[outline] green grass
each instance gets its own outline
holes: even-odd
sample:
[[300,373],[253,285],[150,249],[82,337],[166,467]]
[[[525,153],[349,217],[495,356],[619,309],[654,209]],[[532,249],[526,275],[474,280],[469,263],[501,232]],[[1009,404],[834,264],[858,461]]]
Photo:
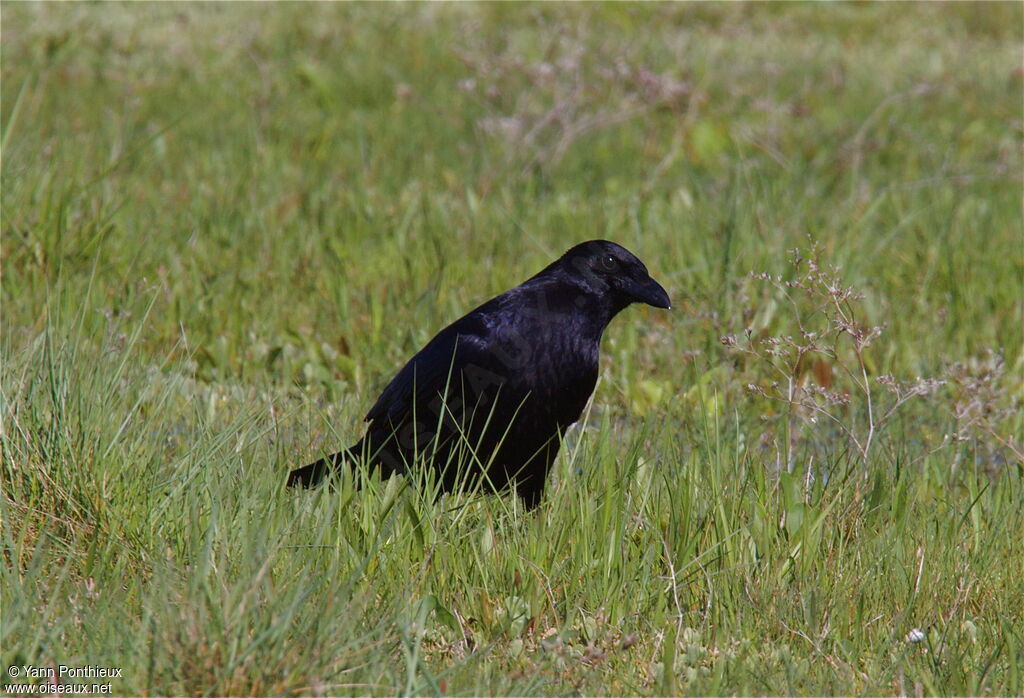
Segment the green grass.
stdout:
[[[96,665],[122,668],[114,693],[158,695],[341,694],[1020,694],[1024,692],[1023,541],[1024,315],[1021,4],[537,5],[4,4],[2,19],[2,306],[0,650],[4,666]],[[358,437],[361,416],[399,364],[450,320],[536,271],[573,243],[596,236],[618,240],[643,258],[677,305],[672,314],[634,307],[615,320],[604,340],[601,380],[585,424],[570,434],[543,505],[529,515],[510,496],[429,497],[429,483],[399,480],[332,492],[285,492],[287,470]],[[750,271],[799,280],[789,250],[812,248],[864,297],[845,306],[884,332],[858,357],[848,336],[777,373],[742,342],[799,336],[799,321],[829,330],[820,298],[750,277]],[[894,399],[876,378],[945,380],[879,421]],[[780,374],[808,399],[794,404],[768,399]],[[864,458],[843,429],[862,439],[873,422],[878,434]]]

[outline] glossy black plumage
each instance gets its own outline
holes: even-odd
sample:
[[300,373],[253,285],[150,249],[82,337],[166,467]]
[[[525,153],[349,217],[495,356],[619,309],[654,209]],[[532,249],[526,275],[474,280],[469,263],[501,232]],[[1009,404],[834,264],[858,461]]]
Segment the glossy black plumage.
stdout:
[[386,477],[413,467],[435,467],[445,491],[476,482],[482,473],[496,490],[512,486],[529,508],[536,507],[565,430],[580,417],[597,381],[600,340],[604,330],[615,315],[634,301],[668,309],[671,305],[666,291],[650,277],[644,264],[621,245],[597,239],[578,245],[526,282],[490,300],[442,330],[396,374],[366,415],[367,434],[355,446],[290,472],[288,486],[314,486],[332,471],[365,458]]

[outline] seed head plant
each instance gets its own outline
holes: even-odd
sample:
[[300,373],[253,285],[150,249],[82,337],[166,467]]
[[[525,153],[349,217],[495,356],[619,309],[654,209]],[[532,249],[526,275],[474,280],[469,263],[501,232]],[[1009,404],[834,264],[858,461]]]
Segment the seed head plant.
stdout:
[[1020,398],[1007,387],[1005,379],[1006,371],[1005,360],[1001,354],[990,349],[983,358],[973,358],[951,364],[945,373],[952,393],[951,411],[956,423],[952,438],[957,441],[970,441],[987,451],[984,461],[990,464],[1000,464],[1008,457],[1016,462],[1017,467],[1024,470],[1024,447],[1010,430],[1012,421],[1020,416]]
[[752,359],[767,375],[747,383],[748,391],[782,407],[781,412],[766,414],[766,419],[783,418],[787,439],[783,464],[792,471],[795,448],[805,433],[820,430],[823,423],[838,431],[857,458],[866,464],[884,428],[909,400],[934,393],[944,382],[930,377],[904,381],[888,374],[875,375],[870,349],[883,334],[886,326],[867,323],[863,292],[843,282],[839,267],[822,262],[820,249],[814,244],[806,256],[797,249],[790,252],[791,279],[768,273],[750,273],[751,280],[766,283],[789,311],[787,319],[791,324],[777,334],[746,328],[740,338],[733,334],[722,337],[723,344],[738,354]]

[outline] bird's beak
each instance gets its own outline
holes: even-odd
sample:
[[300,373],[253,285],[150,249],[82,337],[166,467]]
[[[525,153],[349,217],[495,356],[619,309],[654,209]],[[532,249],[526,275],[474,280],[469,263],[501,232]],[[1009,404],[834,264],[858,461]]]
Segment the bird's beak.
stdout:
[[641,302],[658,308],[671,309],[671,301],[665,289],[657,282],[649,277],[644,281],[629,281],[626,290],[636,302]]

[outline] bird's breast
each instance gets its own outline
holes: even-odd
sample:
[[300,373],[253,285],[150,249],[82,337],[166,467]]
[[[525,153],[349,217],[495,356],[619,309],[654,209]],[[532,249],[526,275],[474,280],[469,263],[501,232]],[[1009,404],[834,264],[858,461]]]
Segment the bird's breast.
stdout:
[[495,353],[501,371],[507,378],[508,393],[529,401],[532,406],[530,412],[565,427],[577,420],[593,392],[598,373],[598,341],[585,342],[581,337],[567,336],[561,333],[538,333],[534,336],[520,335],[500,344]]

